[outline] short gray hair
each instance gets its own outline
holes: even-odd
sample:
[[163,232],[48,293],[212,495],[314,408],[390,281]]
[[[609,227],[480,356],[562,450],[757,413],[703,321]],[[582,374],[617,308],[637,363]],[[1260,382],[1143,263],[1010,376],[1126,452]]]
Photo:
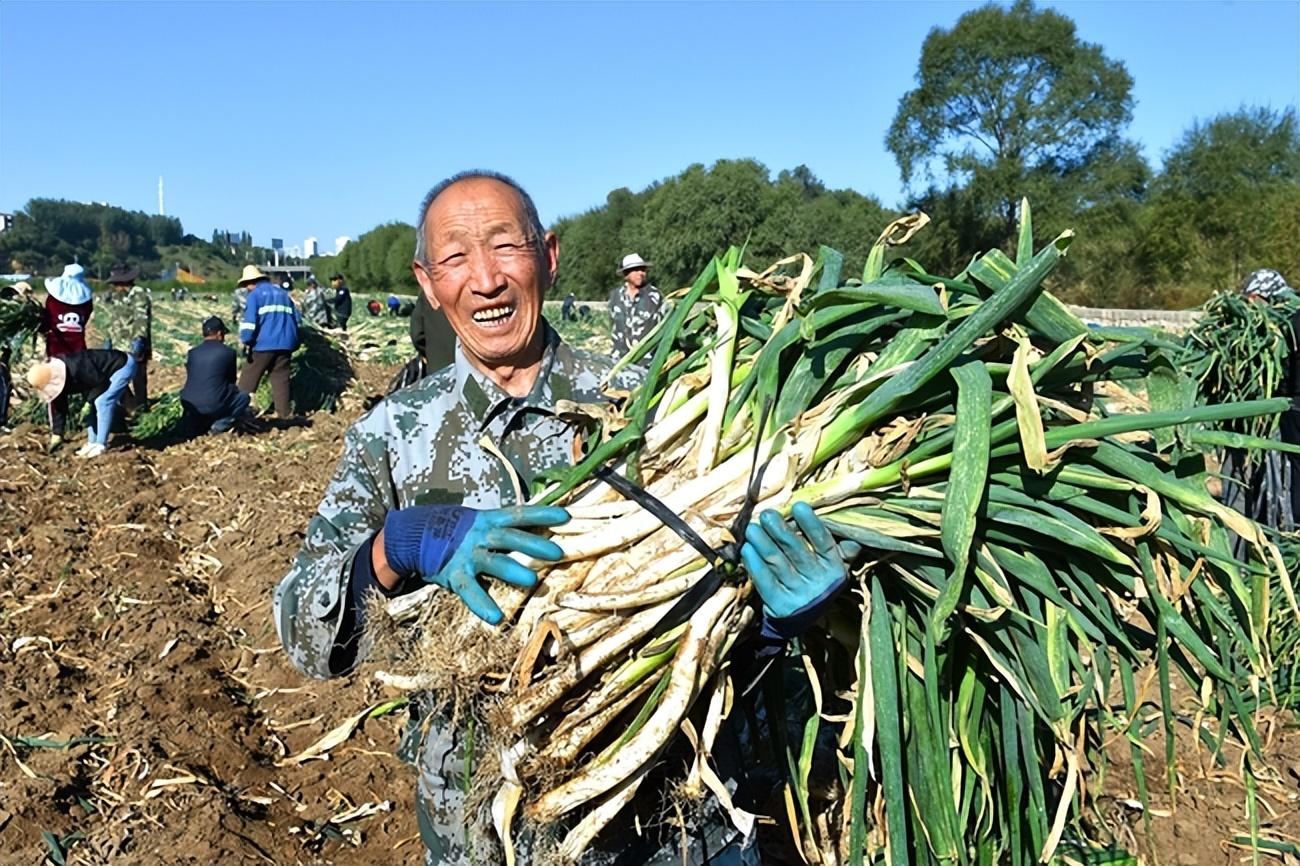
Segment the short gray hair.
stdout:
[[428,211],[439,196],[451,186],[462,181],[480,179],[497,181],[509,187],[517,193],[524,207],[524,216],[533,235],[533,242],[540,251],[545,233],[536,207],[531,197],[516,180],[506,175],[492,170],[474,169],[455,174],[441,181],[429,190],[422,200],[417,221],[414,260],[422,264],[427,263],[427,255],[425,231],[425,223]]

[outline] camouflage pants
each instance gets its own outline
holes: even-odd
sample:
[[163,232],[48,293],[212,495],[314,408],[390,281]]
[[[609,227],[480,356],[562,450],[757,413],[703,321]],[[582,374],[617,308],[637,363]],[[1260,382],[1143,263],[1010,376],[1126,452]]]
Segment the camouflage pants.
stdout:
[[[425,847],[425,866],[470,866],[474,864],[503,862],[494,830],[487,814],[467,815],[465,770],[466,738],[441,716],[435,716],[419,727],[425,732],[418,745],[417,816],[420,834]],[[660,830],[655,836],[639,835],[630,827],[624,832],[604,833],[582,859],[584,866],[725,866],[757,866],[760,858],[751,840],[745,840],[712,801],[698,820],[688,821],[684,840],[681,829]],[[530,866],[535,839],[516,838],[519,866]],[[419,731],[414,729],[407,734],[418,736]],[[647,835],[655,829],[645,825]]]

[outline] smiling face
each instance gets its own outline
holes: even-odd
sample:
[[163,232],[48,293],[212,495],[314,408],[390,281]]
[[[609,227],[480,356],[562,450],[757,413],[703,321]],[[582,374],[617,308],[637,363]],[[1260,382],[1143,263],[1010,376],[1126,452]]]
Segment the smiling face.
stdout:
[[511,187],[493,179],[473,178],[452,184],[432,203],[423,223],[428,261],[414,263],[414,273],[431,305],[444,311],[470,362],[486,372],[505,367],[521,369],[540,363],[544,346],[541,314],[543,297],[553,280],[558,259],[558,241],[552,232],[539,239],[527,219],[521,198]]

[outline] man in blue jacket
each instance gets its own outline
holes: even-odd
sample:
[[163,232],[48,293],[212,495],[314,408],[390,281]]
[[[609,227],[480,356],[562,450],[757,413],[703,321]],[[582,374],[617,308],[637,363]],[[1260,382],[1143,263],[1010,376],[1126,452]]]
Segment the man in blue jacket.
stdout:
[[300,313],[287,291],[271,282],[254,264],[244,268],[239,285],[253,284],[240,327],[240,342],[251,351],[251,358],[240,374],[239,389],[250,395],[256,391],[264,374],[269,375],[276,414],[282,418],[291,418],[290,389],[290,359],[299,342]]

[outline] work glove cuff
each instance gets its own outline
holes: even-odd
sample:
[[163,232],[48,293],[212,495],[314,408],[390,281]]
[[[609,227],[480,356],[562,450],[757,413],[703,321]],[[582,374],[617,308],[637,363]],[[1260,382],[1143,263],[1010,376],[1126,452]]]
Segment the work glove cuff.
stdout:
[[833,599],[844,587],[848,581],[847,576],[832,585],[821,594],[799,609],[785,616],[780,617],[772,616],[764,606],[761,634],[765,638],[787,640],[801,635],[821,617]]
[[479,511],[461,506],[415,506],[388,512],[384,527],[384,552],[390,568],[403,577],[417,575],[427,580],[440,572],[458,548],[476,519]]

